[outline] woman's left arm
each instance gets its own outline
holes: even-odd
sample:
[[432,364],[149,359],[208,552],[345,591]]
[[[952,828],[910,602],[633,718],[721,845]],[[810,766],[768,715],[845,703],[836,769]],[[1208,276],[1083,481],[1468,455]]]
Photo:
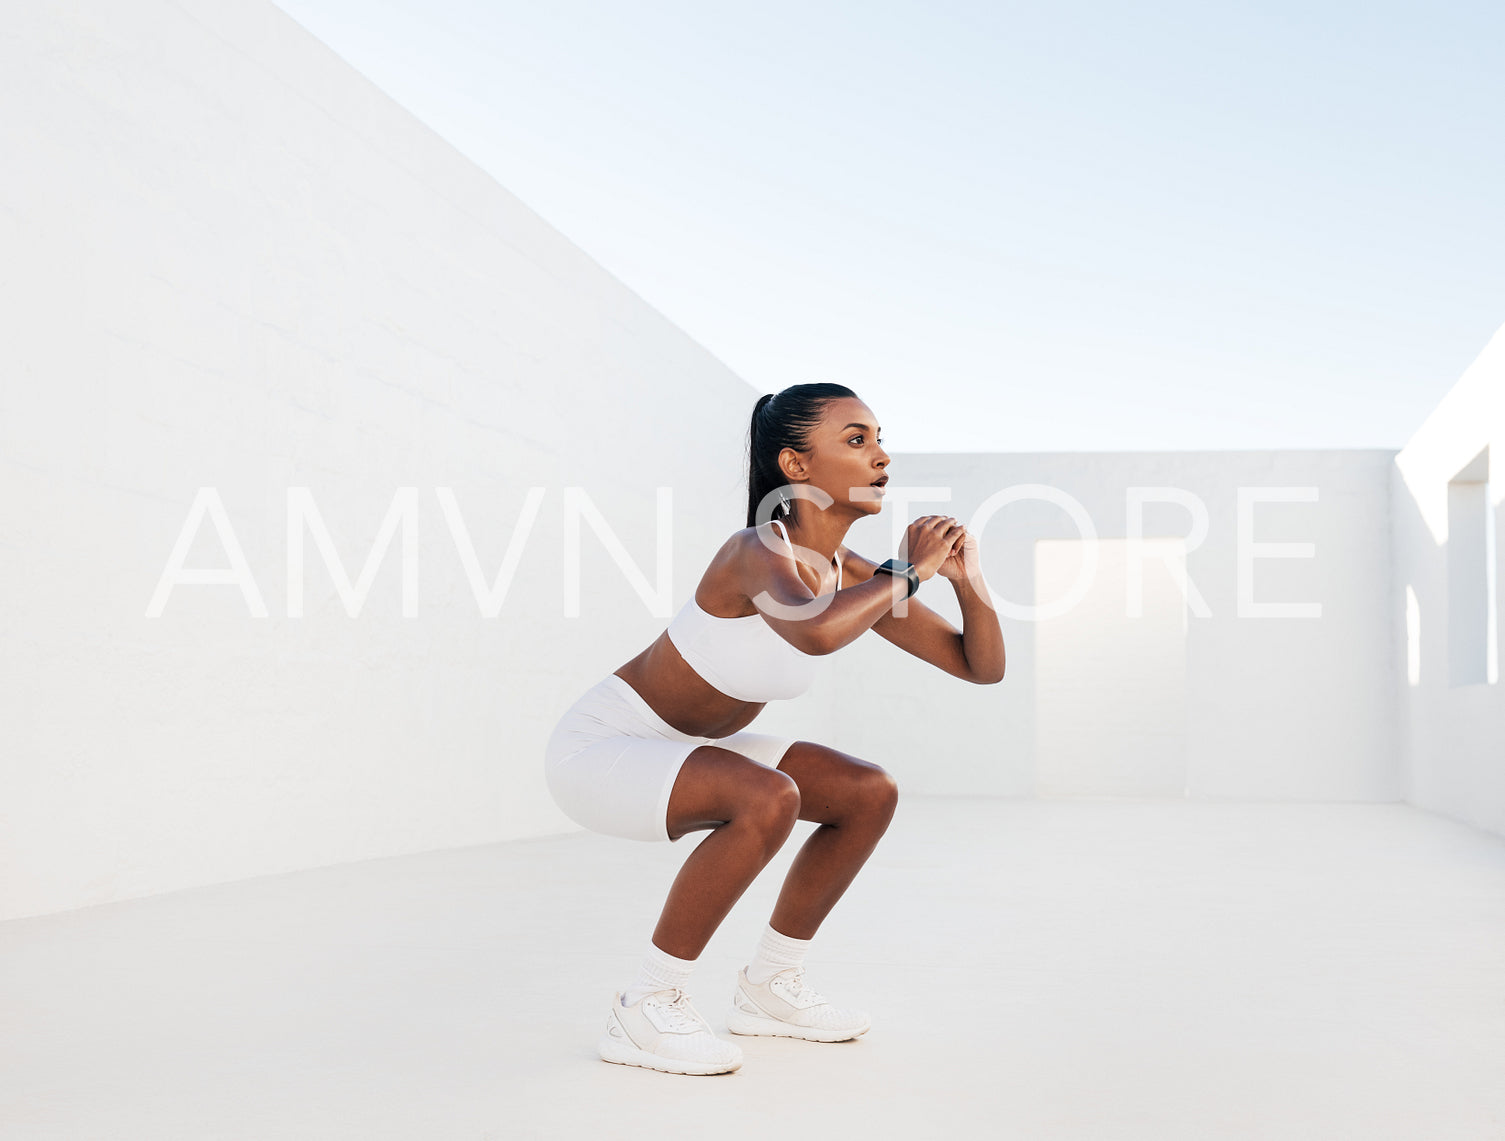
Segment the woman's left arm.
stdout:
[[[1005,672],[1005,647],[996,612],[979,588],[985,589],[979,566],[976,539],[966,532],[936,574],[951,581],[960,603],[964,628],[960,631],[942,615],[921,603],[917,595],[899,604],[906,610],[902,618],[890,609],[870,627],[893,644],[959,678],[978,684],[995,684],[1003,679]],[[852,585],[870,580],[877,564],[847,549],[843,556],[843,581]]]

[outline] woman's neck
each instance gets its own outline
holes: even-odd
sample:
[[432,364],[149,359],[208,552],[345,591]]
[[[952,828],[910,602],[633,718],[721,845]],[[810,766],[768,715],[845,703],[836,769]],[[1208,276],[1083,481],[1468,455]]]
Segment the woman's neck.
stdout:
[[835,561],[835,554],[843,539],[850,522],[822,516],[802,526],[796,526],[788,518],[780,517],[779,521],[785,530],[792,544],[812,551],[824,557],[823,562],[828,565]]

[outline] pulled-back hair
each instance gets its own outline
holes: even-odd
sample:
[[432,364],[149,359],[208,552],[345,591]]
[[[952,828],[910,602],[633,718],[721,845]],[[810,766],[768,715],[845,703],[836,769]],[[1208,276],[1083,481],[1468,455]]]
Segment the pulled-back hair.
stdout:
[[[857,396],[850,388],[834,383],[818,382],[793,385],[776,394],[768,394],[759,398],[752,413],[748,445],[749,472],[747,526],[752,527],[758,522],[758,510],[764,499],[788,482],[778,464],[778,455],[786,447],[802,452],[808,449],[811,431],[822,421],[827,404],[836,399]],[[767,517],[782,516],[792,524],[798,521],[798,497],[786,494],[790,506],[787,512],[777,500]]]

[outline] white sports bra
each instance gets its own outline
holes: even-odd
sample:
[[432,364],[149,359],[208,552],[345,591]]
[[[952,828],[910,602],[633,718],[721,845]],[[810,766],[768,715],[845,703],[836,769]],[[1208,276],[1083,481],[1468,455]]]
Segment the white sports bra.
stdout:
[[[796,697],[807,690],[815,678],[821,657],[800,651],[774,631],[760,613],[729,618],[713,615],[702,609],[692,596],[667,627],[668,636],[690,667],[716,689],[735,699],[759,703]],[[774,520],[791,552],[794,548],[781,520]],[[837,590],[841,589],[841,562],[837,559]]]

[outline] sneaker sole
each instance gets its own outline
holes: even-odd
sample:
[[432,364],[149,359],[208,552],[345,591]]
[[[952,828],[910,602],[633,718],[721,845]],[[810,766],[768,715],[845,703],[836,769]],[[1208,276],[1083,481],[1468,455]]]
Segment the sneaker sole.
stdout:
[[749,1014],[734,1007],[728,1016],[727,1022],[730,1033],[748,1036],[780,1036],[818,1042],[837,1042],[850,1040],[859,1037],[870,1029],[870,1022],[855,1030],[826,1029],[799,1026],[767,1017]]
[[653,1054],[604,1034],[598,1044],[598,1052],[604,1061],[620,1064],[637,1066],[675,1074],[699,1076],[733,1072],[743,1064],[741,1059],[727,1063],[682,1061]]

